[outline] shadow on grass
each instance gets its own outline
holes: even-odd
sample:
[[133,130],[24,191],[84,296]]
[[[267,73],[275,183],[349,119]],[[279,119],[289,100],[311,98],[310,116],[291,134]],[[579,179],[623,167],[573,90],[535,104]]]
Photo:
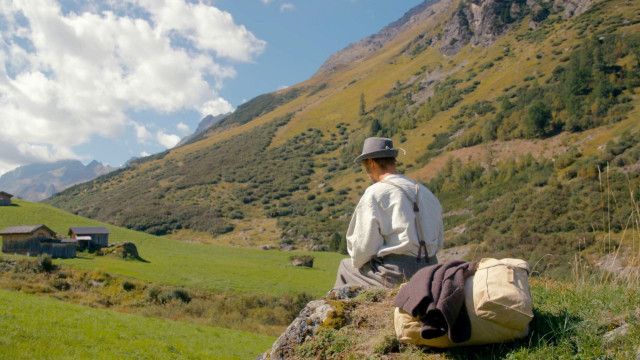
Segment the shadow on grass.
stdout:
[[[533,352],[537,348],[557,345],[570,338],[575,334],[575,328],[583,320],[579,317],[571,314],[564,310],[558,314],[554,314],[542,311],[534,310],[534,318],[530,325],[530,331],[528,336],[523,339],[509,343],[464,347],[440,351],[436,352],[445,354],[454,359],[503,359],[509,354],[523,348]],[[432,349],[428,352],[434,352]]]
[[4,205],[0,205],[0,207],[18,207],[21,205],[14,203],[10,203],[12,204]]

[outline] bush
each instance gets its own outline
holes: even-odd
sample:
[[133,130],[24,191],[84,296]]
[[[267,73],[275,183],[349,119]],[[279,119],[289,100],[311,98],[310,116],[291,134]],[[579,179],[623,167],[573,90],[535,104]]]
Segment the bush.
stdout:
[[51,256],[47,255],[40,255],[37,260],[40,270],[44,272],[50,272],[54,270],[55,269],[55,265],[53,263]]
[[70,289],[72,287],[71,286],[66,280],[58,278],[55,279],[51,281],[51,286],[56,289],[60,291],[66,291]]
[[551,121],[552,116],[551,111],[549,107],[545,102],[541,101],[535,101],[529,108],[525,119],[525,123],[527,134],[531,137],[540,137],[545,136],[548,132],[548,128]]
[[174,300],[179,301],[183,303],[189,303],[192,299],[190,295],[187,290],[183,289],[162,289],[158,287],[153,287],[148,290],[147,296],[150,301],[161,304],[165,304],[170,302]]
[[133,283],[127,280],[123,282],[122,286],[125,291],[131,291],[135,289],[136,287],[137,286]]

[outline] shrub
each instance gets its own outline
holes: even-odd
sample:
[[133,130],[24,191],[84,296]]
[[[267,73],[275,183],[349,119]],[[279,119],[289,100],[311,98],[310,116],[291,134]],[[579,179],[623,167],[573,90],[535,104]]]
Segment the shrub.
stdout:
[[58,278],[55,279],[51,281],[51,286],[56,289],[60,291],[66,291],[70,289],[72,287],[71,286],[66,280]]
[[529,108],[527,112],[527,116],[525,119],[525,124],[527,132],[530,137],[541,137],[546,135],[548,131],[548,127],[551,121],[551,111],[549,107],[545,102],[541,101],[535,101]]
[[55,265],[53,264],[51,256],[47,255],[40,255],[38,258],[37,262],[39,267],[41,271],[46,272],[50,272],[54,270],[55,269]]
[[170,302],[174,300],[179,301],[183,303],[189,303],[192,298],[188,291],[184,289],[172,289],[168,288],[162,289],[158,287],[153,287],[148,290],[147,296],[150,301],[161,304],[165,304]]
[[135,289],[136,287],[137,286],[133,283],[127,280],[125,280],[122,285],[123,289],[126,291],[131,291]]

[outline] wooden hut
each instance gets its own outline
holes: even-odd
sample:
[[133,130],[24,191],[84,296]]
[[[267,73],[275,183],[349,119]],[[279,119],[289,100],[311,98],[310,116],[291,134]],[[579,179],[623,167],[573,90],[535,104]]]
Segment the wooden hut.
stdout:
[[109,230],[103,227],[70,227],[68,234],[72,240],[77,240],[78,248],[82,250],[86,249],[95,250],[108,246]]
[[6,228],[0,231],[3,238],[2,245],[2,250],[4,253],[28,255],[33,256],[43,254],[48,254],[55,258],[72,258],[76,256],[76,245],[75,241],[62,241],[56,238],[55,232],[46,226],[47,225],[35,225],[17,226]]
[[4,229],[0,231],[0,234],[3,238],[3,242],[9,240],[24,240],[33,238],[40,239],[44,239],[55,238],[56,233],[45,225],[41,224],[36,225],[26,225],[9,227]]
[[12,203],[11,199],[13,196],[13,195],[3,191],[0,191],[0,206],[10,206]]

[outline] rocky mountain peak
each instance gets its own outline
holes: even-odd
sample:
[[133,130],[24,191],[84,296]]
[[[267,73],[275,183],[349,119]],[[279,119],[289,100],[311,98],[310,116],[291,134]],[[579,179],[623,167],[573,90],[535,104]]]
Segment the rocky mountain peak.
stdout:
[[348,45],[347,47],[331,56],[325,61],[316,74],[331,72],[343,66],[362,59],[381,48],[390,41],[398,34],[402,32],[414,24],[425,21],[429,16],[433,15],[433,11],[430,9],[431,5],[438,2],[438,0],[425,0],[425,1],[406,12],[401,18],[386,26],[377,33],[367,37],[355,43]]
[[562,12],[562,17],[567,18],[581,14],[589,9],[593,0],[556,0],[552,2],[548,0],[471,0],[462,1],[451,19],[445,24],[440,49],[446,55],[452,55],[468,44],[486,47],[495,42],[498,37],[504,33],[515,23],[531,13],[533,24],[543,21],[553,12]]

